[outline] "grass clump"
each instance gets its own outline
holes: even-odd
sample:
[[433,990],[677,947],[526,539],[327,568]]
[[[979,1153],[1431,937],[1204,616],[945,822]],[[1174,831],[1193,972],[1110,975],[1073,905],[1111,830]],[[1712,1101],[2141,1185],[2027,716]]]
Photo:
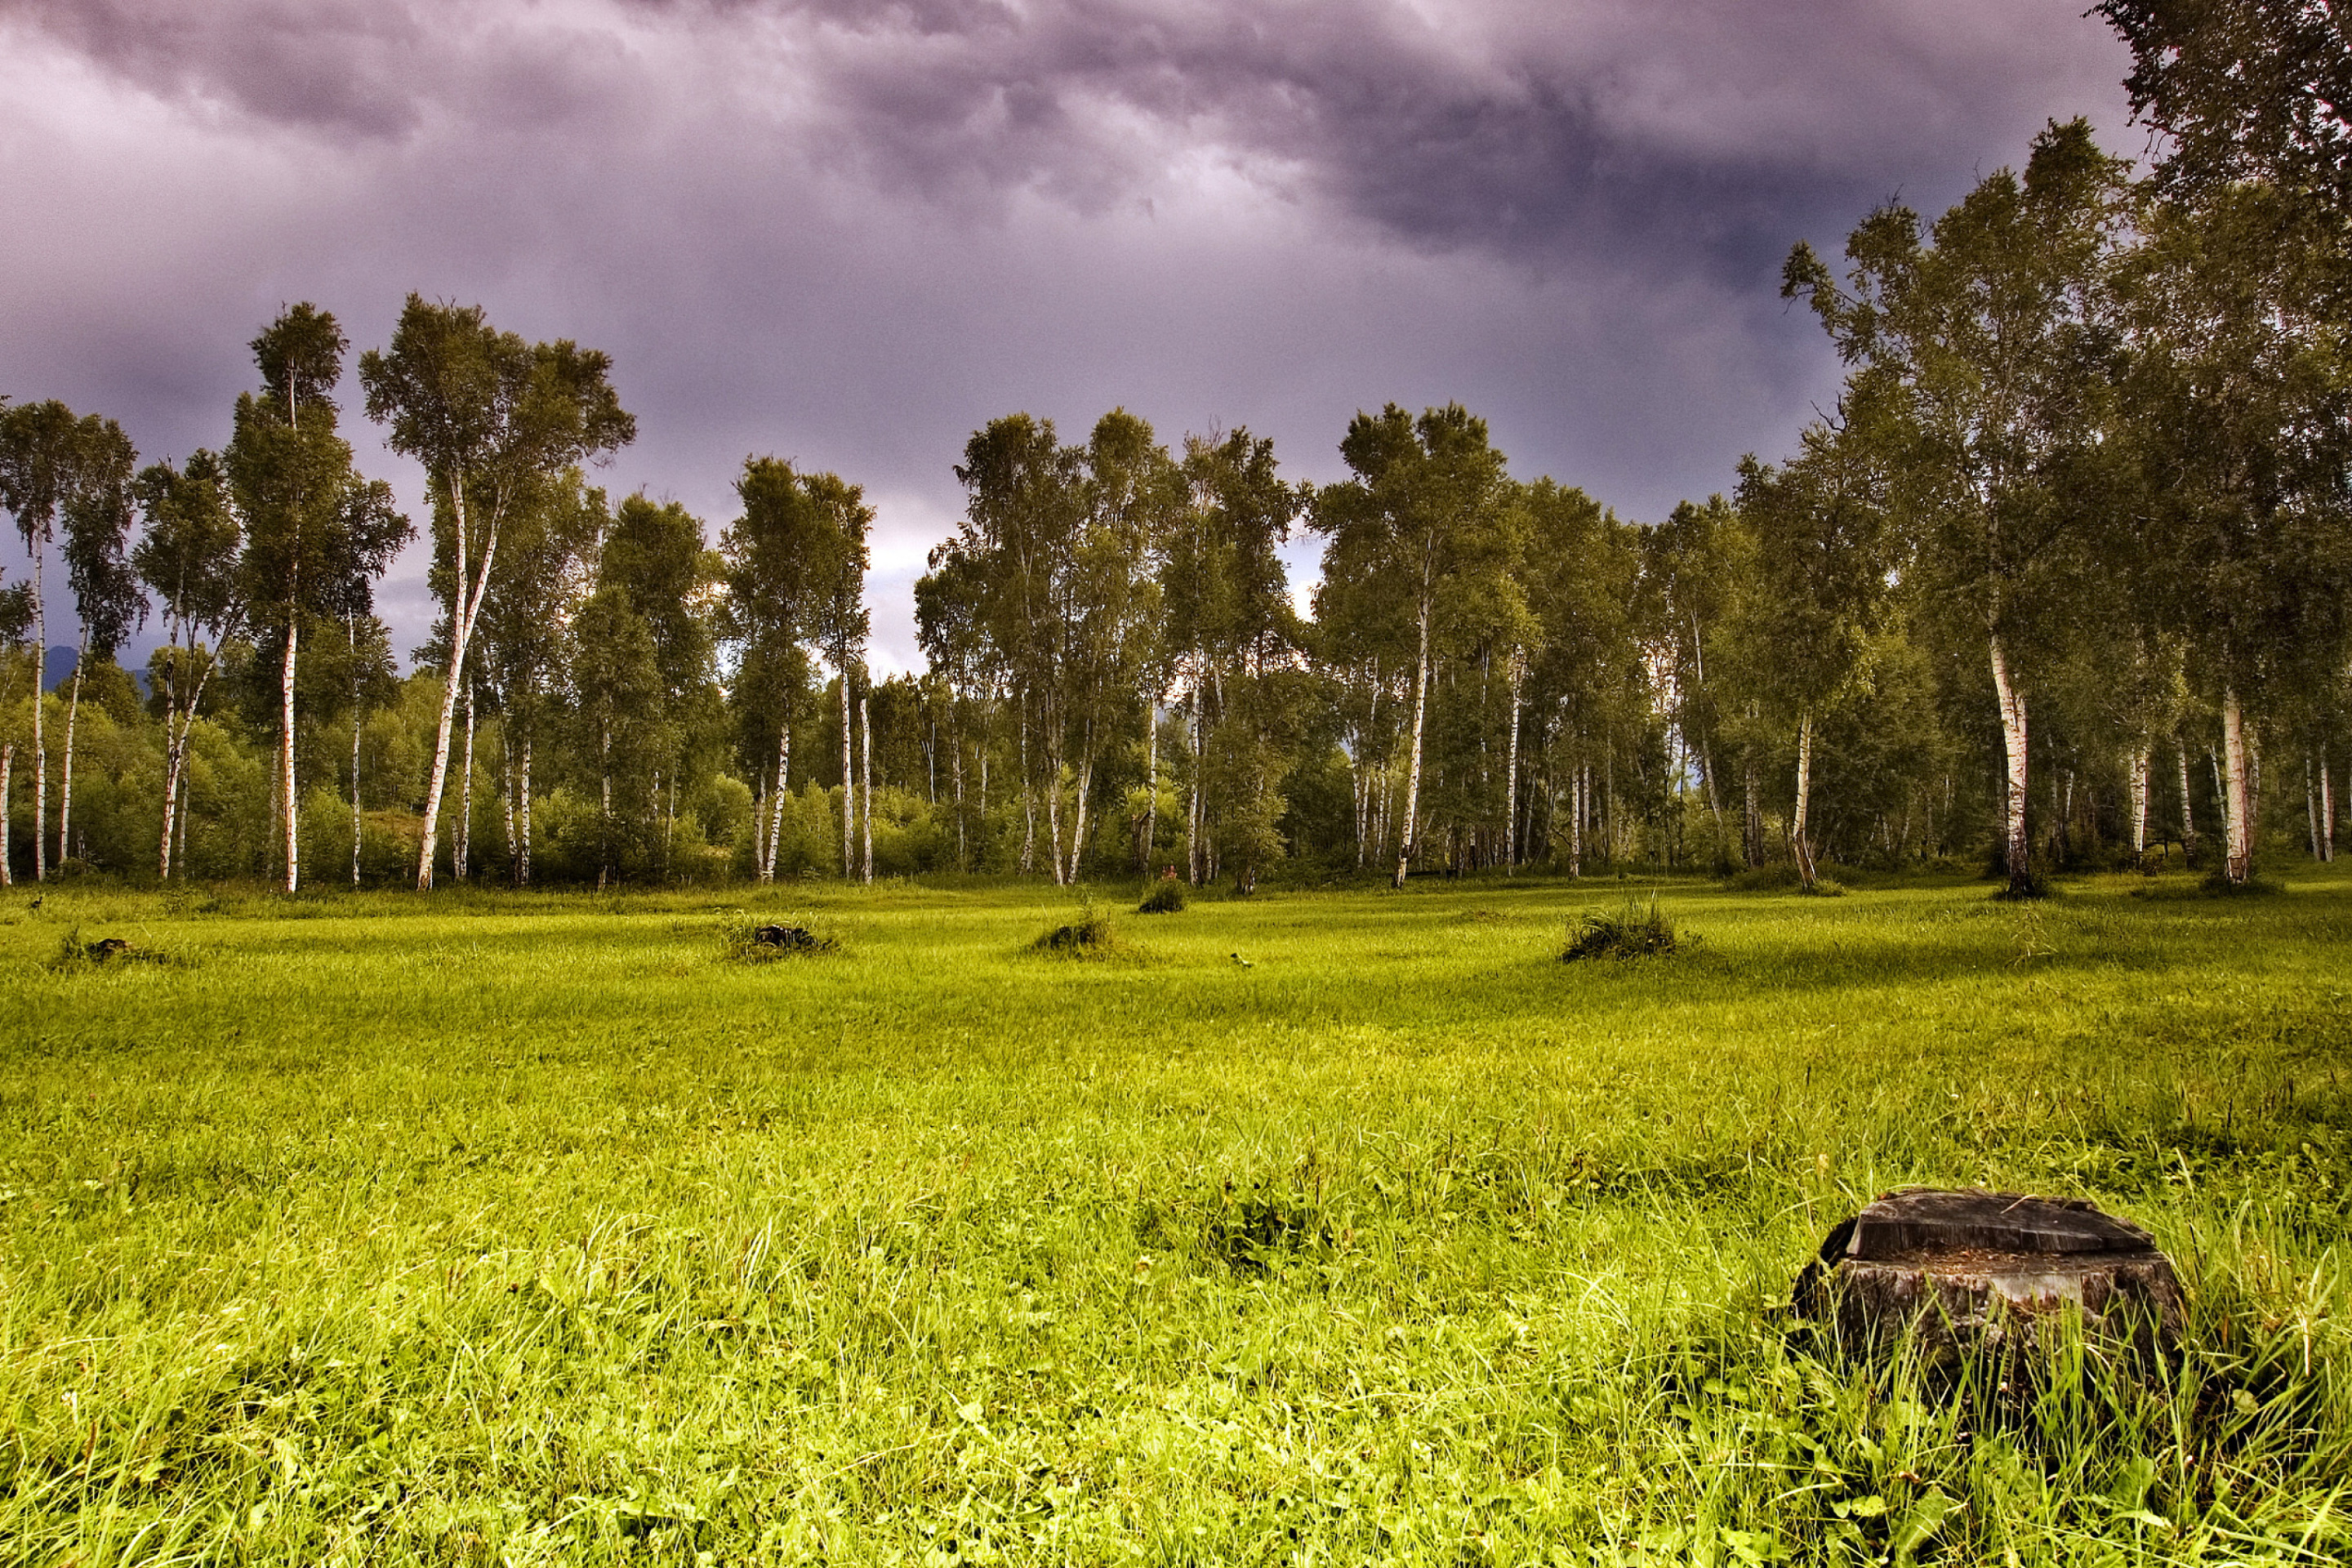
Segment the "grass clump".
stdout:
[[1139,904],[1138,912],[1145,915],[1181,912],[1187,907],[1187,898],[1183,883],[1169,878],[1156,884]]
[[739,916],[720,920],[719,939],[721,961],[747,964],[761,964],[794,957],[831,954],[839,952],[839,941],[816,934],[803,919],[790,918],[775,921],[761,921]]
[[184,956],[143,942],[135,942],[125,937],[109,936],[85,942],[80,926],[73,926],[61,939],[58,950],[46,965],[53,972],[64,973],[133,965],[154,965],[169,967],[189,967],[189,962]]
[[1619,910],[1588,910],[1571,929],[1569,944],[1562,955],[1564,962],[1593,958],[1618,959],[1671,954],[1696,943],[1696,939],[1680,936],[1672,919],[1663,912],[1654,893],[1645,906],[1640,900],[1631,900]]
[[1038,937],[1033,945],[1035,950],[1065,957],[1107,956],[1119,947],[1111,921],[1088,900],[1083,905],[1078,920],[1055,928]]
[[2224,868],[2217,868],[2203,877],[2199,884],[2199,891],[2203,896],[2220,898],[2259,897],[2277,895],[2284,891],[2283,885],[2275,881],[2251,876],[2242,881],[2232,881]]

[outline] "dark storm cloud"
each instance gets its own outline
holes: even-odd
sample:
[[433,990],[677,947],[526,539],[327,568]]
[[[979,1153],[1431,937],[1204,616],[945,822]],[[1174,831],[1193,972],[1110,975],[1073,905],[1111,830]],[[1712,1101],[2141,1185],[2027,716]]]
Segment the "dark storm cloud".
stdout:
[[[0,392],[117,411],[145,449],[173,455],[223,437],[226,405],[251,374],[242,345],[283,301],[312,297],[341,312],[355,343],[380,342],[405,291],[484,301],[499,325],[609,348],[644,436],[609,474],[723,518],[742,455],[773,449],[860,479],[883,502],[877,626],[905,659],[905,582],[958,504],[948,466],[973,426],[1019,406],[1058,416],[1071,431],[1117,402],[1181,430],[1245,423],[1275,437],[1293,470],[1327,476],[1339,430],[1356,406],[1462,399],[1490,417],[1519,470],[1579,480],[1637,516],[1725,484],[1741,449],[1780,450],[1833,377],[1819,335],[1777,300],[1777,261],[1798,237],[1831,245],[1870,204],[1898,192],[1933,205],[2021,151],[2044,117],[2091,111],[2119,132],[2121,53],[2071,0],[1537,3],[1428,0],[917,0],[892,5],[709,0],[0,0]],[[386,593],[421,626],[421,584],[404,578]]]
[[[1944,7],[1848,1],[1420,5],[1395,0],[1315,0],[1315,4],[948,0],[878,5],[642,0],[596,5],[145,0],[0,0],[0,14],[14,13],[149,90],[226,104],[260,120],[341,136],[404,139],[431,114],[559,126],[610,117],[615,96],[666,95],[653,54],[626,58],[631,42],[681,40],[770,68],[737,78],[743,103],[835,171],[950,203],[1024,188],[1092,212],[1153,188],[1172,148],[1201,153],[1284,195],[1315,199],[1415,246],[1627,253],[1661,230],[1735,248],[1822,186],[1844,195],[1894,174],[1906,156],[2030,100],[2064,110],[2088,80],[2106,88],[2113,51],[2066,9],[2028,0],[1979,5],[1973,28],[1955,25]],[[2061,32],[2077,34],[2069,50],[2038,47]]]

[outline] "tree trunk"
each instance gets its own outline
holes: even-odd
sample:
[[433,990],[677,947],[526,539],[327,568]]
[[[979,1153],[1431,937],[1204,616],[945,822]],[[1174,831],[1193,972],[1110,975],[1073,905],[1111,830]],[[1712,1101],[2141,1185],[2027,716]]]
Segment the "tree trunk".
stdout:
[[351,793],[352,821],[352,885],[356,889],[361,883],[363,824],[361,788],[362,724],[358,684],[355,678],[352,704],[353,719],[351,776]]
[[1202,689],[1196,683],[1192,704],[1192,763],[1187,831],[1188,879],[1193,887],[1204,886],[1206,858],[1203,838],[1203,777],[1205,763],[1205,712]]
[[867,696],[861,691],[858,703],[862,789],[863,859],[862,881],[868,886],[872,883],[874,873],[873,848],[873,784],[872,773],[870,716]]
[[772,884],[775,879],[784,808],[789,795],[790,725],[788,720],[780,724],[779,743],[775,787],[770,805],[764,858],[759,879],[764,884]]
[[480,561],[469,582],[467,559],[466,520],[462,483],[454,478],[448,482],[454,525],[457,603],[452,606],[450,658],[437,722],[435,752],[424,811],[416,885],[419,892],[432,889],[438,843],[438,821],[453,742],[456,710],[472,631],[485,599],[497,542],[495,520],[486,534]]
[[2151,737],[2143,732],[2137,742],[2129,760],[2128,788],[2133,842],[2136,856],[2146,853],[2149,811],[2149,776],[2153,744]]
[[476,696],[473,683],[469,679],[465,689],[465,735],[458,817],[453,836],[453,878],[461,882],[470,879],[470,843],[472,824],[471,797],[474,777],[474,751],[476,732]]
[[1091,718],[1088,722],[1088,736],[1081,756],[1074,794],[1071,845],[1067,863],[1069,881],[1075,885],[1083,850],[1094,761],[1094,740]]
[[1147,764],[1144,783],[1146,801],[1137,866],[1139,872],[1148,875],[1156,835],[1157,723],[1157,697],[1147,705]]
[[2322,859],[2316,792],[2311,754],[2307,750],[2305,761],[2305,785],[2307,826],[2309,832],[2311,855],[2315,862]]
[[533,744],[531,735],[526,731],[523,742],[520,794],[519,883],[528,887],[531,881]]
[[1408,868],[1416,850],[1418,794],[1423,763],[1423,748],[1429,683],[1432,605],[1425,581],[1420,613],[1414,703],[1404,805],[1397,863],[1391,887],[1401,891],[1406,885]]
[[1570,821],[1570,879],[1580,879],[1588,786],[1589,770],[1580,760],[1572,773],[1572,806]]
[[1026,692],[1019,697],[1016,717],[1016,723],[1024,832],[1019,864],[1019,871],[1025,876],[1034,869],[1034,852],[1035,820],[1034,784],[1029,761]]
[[12,743],[0,743],[0,887],[13,886],[13,849],[9,834],[11,789],[15,747]]
[[295,735],[295,688],[299,638],[299,626],[289,615],[281,668],[281,737],[279,779],[285,842],[285,891],[295,892],[299,883],[299,809],[296,790]]
[[1813,734],[1813,716],[1809,706],[1801,713],[1797,763],[1795,799],[1791,827],[1792,848],[1802,885],[1809,889],[1816,886],[1817,873],[1808,832]]
[[[962,715],[959,708],[950,706],[951,784],[957,834],[957,869],[963,872],[970,869],[965,798],[963,754],[961,722]],[[957,701],[950,697],[951,705]]]
[[2197,856],[2198,837],[2190,792],[2190,770],[2186,741],[2176,734],[2176,749],[2184,858],[2193,864]]
[[87,660],[88,635],[86,627],[79,641],[68,707],[68,717],[61,759],[58,847],[58,861],[61,868],[69,858],[69,826],[72,799],[73,765],[79,692],[83,682],[83,667]]
[[2253,858],[2252,795],[2248,746],[2242,702],[2233,681],[2224,687],[2221,712],[2223,732],[2225,876],[2231,884],[2243,885],[2252,876]]
[[2329,763],[2326,747],[2322,745],[2318,752],[2319,779],[2321,860],[2332,864],[2335,816],[2335,807]]
[[512,709],[509,703],[507,723],[501,727],[501,799],[504,841],[508,851],[509,885],[519,886],[519,863],[517,852],[515,796],[516,791],[515,760],[512,741]]
[[612,874],[611,832],[612,812],[612,784],[610,770],[611,738],[611,722],[607,720],[600,725],[600,867],[598,889],[604,890]]
[[839,677],[842,731],[841,768],[843,784],[842,847],[845,880],[855,879],[856,871],[854,851],[856,808],[853,761],[853,714],[851,696],[851,677],[845,667],[845,658]]
[[1755,868],[1763,865],[1763,833],[1760,805],[1759,772],[1750,760],[1744,767],[1743,839],[1744,858],[1748,868]]
[[2005,855],[2009,892],[2019,895],[2031,889],[2031,851],[2027,825],[2028,754],[2027,700],[2012,679],[2002,643],[1997,635],[1990,638],[1990,659],[2000,715],[2006,759]]
[[46,844],[47,762],[44,724],[44,683],[47,646],[43,593],[44,554],[40,532],[37,529],[32,535],[33,564],[29,578],[34,602],[35,644],[33,662],[32,721],[35,773],[35,819],[34,824],[35,882],[45,882],[47,867]]
[[1506,868],[1515,870],[1519,863],[1518,801],[1519,734],[1525,668],[1516,653],[1510,663],[1510,731],[1507,754],[1504,858]]

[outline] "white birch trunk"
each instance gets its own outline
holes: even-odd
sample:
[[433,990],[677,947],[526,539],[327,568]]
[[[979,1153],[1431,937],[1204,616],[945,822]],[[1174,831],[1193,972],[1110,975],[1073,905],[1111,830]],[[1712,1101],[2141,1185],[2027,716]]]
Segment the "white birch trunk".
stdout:
[[787,721],[780,725],[780,731],[775,788],[768,805],[763,858],[760,870],[760,881],[764,884],[772,884],[775,878],[784,807],[789,792],[790,726]]
[[2152,739],[2144,733],[2138,740],[2129,760],[2128,791],[2135,856],[2146,854],[2149,814],[2149,787]]
[[2315,861],[2321,860],[2321,854],[2317,796],[2311,754],[2307,750],[2305,761],[2305,780],[2306,815],[2311,853]]
[[871,886],[874,874],[873,849],[873,786],[871,755],[870,713],[867,696],[861,692],[858,703],[862,811],[862,882]]
[[474,780],[474,754],[476,732],[476,696],[473,683],[469,679],[465,689],[465,737],[459,794],[459,810],[452,843],[452,868],[454,879],[461,882],[469,879],[472,818],[471,800]]
[[2318,752],[2319,777],[2321,858],[2324,863],[2332,863],[2335,815],[2336,815],[2329,763],[2326,748],[2322,746]]
[[1580,879],[1589,780],[1589,768],[1580,761],[1575,772],[1572,788],[1572,805],[1570,832],[1570,872],[1571,879]]
[[533,754],[532,739],[527,731],[523,744],[520,794],[519,882],[528,887],[531,879],[532,819],[532,771]]
[[1816,885],[1816,868],[1808,836],[1811,778],[1814,725],[1810,706],[1801,712],[1798,752],[1795,796],[1791,827],[1792,850],[1803,887],[1810,889]]
[[1416,851],[1418,791],[1421,780],[1423,738],[1430,675],[1430,654],[1432,606],[1425,577],[1420,613],[1413,717],[1412,721],[1409,763],[1397,862],[1391,887],[1401,891],[1406,885],[1409,866]]
[[1520,738],[1519,734],[1524,677],[1523,662],[1515,654],[1511,661],[1510,710],[1510,733],[1507,763],[1506,822],[1504,857],[1507,868],[1516,870],[1519,858],[1518,810],[1518,777]]
[[418,891],[430,891],[434,882],[434,865],[437,854],[439,817],[452,747],[457,702],[465,676],[465,665],[472,631],[485,599],[497,542],[497,525],[494,518],[483,542],[481,559],[469,578],[463,485],[455,477],[449,481],[455,537],[457,603],[452,608],[450,658],[438,716],[434,759],[424,811],[417,876]]
[[34,824],[35,882],[45,882],[47,867],[46,844],[47,824],[47,760],[44,723],[44,684],[47,649],[45,607],[43,594],[44,555],[42,536],[37,529],[32,537],[33,567],[29,577],[34,601],[35,643],[33,664],[32,720],[35,773],[35,819]]
[[842,847],[845,880],[854,879],[856,872],[854,852],[856,807],[852,747],[853,743],[852,708],[850,690],[851,679],[847,669],[844,667],[839,677],[842,729],[843,831]]
[[518,873],[515,797],[516,786],[515,763],[511,734],[512,709],[509,703],[508,723],[501,727],[501,752],[500,800],[505,845],[508,849],[509,885],[519,885]]
[[2190,793],[2191,779],[2188,749],[2184,740],[2176,735],[2176,752],[2178,773],[2178,784],[2180,805],[2182,841],[2185,858],[2193,858],[2196,853],[2198,837]]
[[281,736],[279,782],[285,845],[285,891],[293,892],[299,886],[299,809],[296,793],[295,730],[295,688],[299,639],[299,625],[289,614],[281,672]]
[[72,798],[73,766],[79,693],[83,684],[83,667],[87,659],[88,636],[86,627],[79,641],[68,707],[68,717],[61,759],[57,861],[62,867],[70,858],[69,825]]
[[1989,639],[1990,661],[2000,713],[2006,760],[2006,787],[2004,844],[2010,891],[2022,891],[2030,882],[2030,843],[2027,837],[2028,738],[2026,697],[2012,679],[2002,642],[1997,635]]
[[362,722],[356,681],[353,696],[352,742],[351,764],[351,790],[352,833],[352,882],[354,889],[360,887],[363,830],[361,788]]
[[2252,816],[2249,753],[2242,702],[2233,682],[2224,687],[2221,712],[2223,735],[2225,875],[2231,883],[2243,885],[2250,878],[2252,868]]
[[15,745],[0,743],[0,887],[13,887],[13,850],[9,840],[10,802]]

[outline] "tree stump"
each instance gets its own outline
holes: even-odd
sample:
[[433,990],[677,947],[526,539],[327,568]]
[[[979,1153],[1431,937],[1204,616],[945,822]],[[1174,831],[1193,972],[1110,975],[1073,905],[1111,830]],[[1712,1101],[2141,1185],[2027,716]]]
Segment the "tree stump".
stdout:
[[2075,1332],[2105,1350],[2127,1350],[2151,1358],[2170,1345],[2181,1327],[2182,1299],[2172,1266],[2147,1231],[2083,1201],[1989,1192],[1922,1189],[1883,1195],[1833,1228],[1795,1284],[1793,1308],[1799,1318],[1830,1325],[1850,1347],[1886,1347],[1906,1335],[1932,1361],[1972,1351],[2019,1352]]

